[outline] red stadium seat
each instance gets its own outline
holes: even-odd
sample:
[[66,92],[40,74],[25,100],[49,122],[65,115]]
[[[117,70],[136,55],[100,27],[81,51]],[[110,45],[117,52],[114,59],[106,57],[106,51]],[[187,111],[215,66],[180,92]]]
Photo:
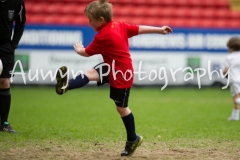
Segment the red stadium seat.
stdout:
[[179,8],[174,8],[174,11],[171,13],[174,14],[175,17],[184,18],[185,17],[189,17],[189,12],[190,14],[189,9],[190,8],[185,7],[181,7]]
[[[127,23],[131,22],[131,17],[130,19],[127,15],[126,17],[124,16],[119,17],[121,16],[117,17],[116,19],[116,17],[112,19],[115,21],[122,22],[126,22]],[[133,19],[133,18],[132,17],[132,19]]]
[[132,8],[130,14],[131,12],[130,17],[132,15],[133,16],[146,17],[149,13],[148,14],[149,8],[148,8],[144,6],[140,6],[142,7],[138,7]]
[[199,28],[214,28],[214,23],[213,19],[200,19],[199,22]]
[[224,8],[229,9],[229,2],[230,4],[229,0],[219,0],[215,1],[215,3],[216,7],[220,8]]
[[157,25],[161,26],[168,25],[166,26],[171,26],[171,22],[175,19],[167,18],[160,18],[155,20]]
[[118,6],[113,6],[113,15],[124,16],[131,16],[131,13],[133,9],[134,11],[134,6],[130,5],[126,6],[122,6],[116,5]]
[[27,23],[30,24],[43,24],[44,20],[46,16],[42,14],[36,14],[32,15],[30,14],[25,15],[27,16]]
[[87,17],[83,15],[81,16],[77,16],[77,17],[74,15],[64,15],[54,23],[57,23],[55,24],[68,25],[89,25]]
[[223,19],[230,18],[231,17],[230,10],[228,9],[215,9],[214,12],[214,17],[216,18]]
[[175,0],[162,0],[161,3],[162,5],[167,6],[171,6],[169,7],[174,6],[177,4],[175,4]]
[[213,28],[228,28],[227,23],[228,22],[224,19],[219,19],[215,20],[213,24]]
[[85,16],[73,17],[73,16],[69,18],[71,19],[70,24],[75,25],[89,25],[89,23],[88,18],[84,15]]
[[205,8],[207,9],[202,8],[201,11],[201,12],[200,16],[204,18],[213,18],[214,14],[215,14],[213,9]]
[[64,15],[56,21],[55,20],[55,24],[68,25],[87,25],[88,23],[88,19],[84,16],[78,16],[78,17],[71,15]]
[[44,20],[43,18],[43,23],[46,24],[52,24],[50,25],[54,24],[58,24],[58,20],[60,19],[59,15],[48,15],[50,16],[45,16]]
[[134,17],[124,16],[114,16],[113,19],[113,21],[122,22],[126,22],[127,23],[131,22],[131,19],[136,19]]
[[178,7],[185,7],[189,6],[189,0],[175,0],[175,5]]
[[121,0],[120,4],[121,3],[126,4],[134,4],[136,3],[132,3],[135,1],[131,1],[131,2],[128,0]]
[[216,2],[215,4],[215,0],[201,0],[201,4],[203,7],[207,7],[212,8],[217,7]]
[[164,1],[156,0],[148,0],[146,4],[144,5],[148,4],[152,6],[157,6],[162,7],[163,6],[162,2]]
[[42,14],[46,13],[46,9],[49,5],[50,4],[43,2],[38,3],[36,5],[36,3],[30,7],[33,7],[31,8],[32,12],[36,13],[34,14],[39,14],[37,13]]
[[182,28],[186,26],[188,24],[185,23],[187,19],[183,18],[176,18],[178,19],[173,19],[171,22],[171,26],[176,27],[182,27]]
[[240,12],[238,11],[230,11],[229,13],[229,17],[232,19],[234,19],[238,21],[239,21],[240,17]]
[[27,2],[29,3],[25,3],[25,7],[28,13],[35,13],[35,10],[33,9],[35,5],[35,3],[31,2]]
[[190,0],[192,1],[186,1],[188,2],[185,1],[183,2],[187,2],[186,3],[187,6],[192,7],[201,7],[202,6],[202,2],[199,0]]
[[137,5],[144,5],[148,4],[148,1],[146,0],[135,0],[129,3],[133,3]]
[[114,5],[113,8],[113,16],[120,16],[122,12],[121,11],[122,5]]
[[148,18],[146,19],[142,19],[142,21],[141,21],[137,24],[145,25],[158,26],[159,26],[160,22],[160,19],[158,18]]
[[176,8],[174,7],[164,7],[163,9],[159,9],[158,14],[158,15],[160,18],[167,17],[174,17],[175,15]]
[[143,12],[145,16],[150,17],[156,17],[161,18],[162,15],[166,15],[163,13],[164,11],[165,10],[158,6],[153,6],[153,8],[152,6],[150,10],[148,7],[145,7],[143,11],[141,12]]
[[228,20],[227,23],[227,28],[232,28],[239,29],[240,27],[240,21],[238,20]]
[[190,19],[185,19],[184,22],[184,26],[182,27],[199,27],[199,19],[193,18],[188,18]]
[[80,5],[76,3],[70,3],[67,5],[63,3],[61,7],[60,13],[61,12],[63,14],[71,14],[84,15],[84,10],[86,6]]
[[200,18],[203,11],[202,8],[198,7],[193,7],[195,8],[186,9],[187,11],[187,17],[194,18]]
[[51,3],[47,6],[49,7],[46,7],[45,11],[46,9],[48,13],[53,14],[61,13],[62,7],[64,4],[62,3],[56,2],[58,3]]

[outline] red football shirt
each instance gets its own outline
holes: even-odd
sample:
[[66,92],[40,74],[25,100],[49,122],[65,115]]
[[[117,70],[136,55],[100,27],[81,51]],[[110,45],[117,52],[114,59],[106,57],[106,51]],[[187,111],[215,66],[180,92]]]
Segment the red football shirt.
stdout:
[[105,24],[98,28],[98,32],[89,46],[86,47],[85,52],[90,56],[97,54],[101,54],[103,58],[104,62],[111,66],[111,69],[108,77],[109,79],[110,86],[117,88],[131,88],[132,86],[134,76],[133,69],[132,60],[129,51],[129,47],[128,38],[133,36],[138,35],[139,25],[133,25],[127,24],[123,22],[114,22],[112,21]]

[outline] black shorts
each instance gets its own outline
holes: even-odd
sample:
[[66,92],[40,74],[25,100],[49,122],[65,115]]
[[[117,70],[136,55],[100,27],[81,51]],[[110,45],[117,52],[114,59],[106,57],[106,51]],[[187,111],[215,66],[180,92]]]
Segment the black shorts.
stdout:
[[10,42],[6,42],[8,43],[0,44],[0,58],[2,62],[3,62],[10,63],[8,62],[13,63],[14,61],[14,55],[15,51],[12,47]]
[[[123,89],[115,88],[111,86],[110,87],[110,98],[115,102],[116,106],[126,108],[124,107],[128,107],[128,101],[130,92],[130,88]],[[106,83],[109,83],[108,77],[109,76],[105,74],[108,73],[110,69],[109,66],[105,65],[104,66],[104,62],[95,66],[94,68],[98,73],[101,80],[101,75],[103,75],[102,77],[102,81],[98,82],[97,81],[97,86],[100,86]]]
[[[108,77],[109,76],[105,74],[109,71],[110,71],[110,69],[106,64],[105,66],[103,61],[102,63],[100,63],[94,67],[93,67],[98,73],[100,77],[100,82],[97,82],[97,86],[100,86],[106,83],[109,83]],[[102,75],[104,76],[101,76]]]
[[128,101],[130,93],[130,89],[132,88],[127,88],[123,89],[115,88],[111,86],[110,89],[110,98],[113,99],[116,105],[116,106],[126,108],[124,107],[128,107]]
[[1,76],[0,74],[0,78],[9,78],[11,77],[12,69],[13,71],[14,61],[14,51],[15,51],[12,47],[10,42],[6,42],[8,43],[0,44],[0,58],[2,62],[3,66],[3,70]]
[[0,78],[10,78],[12,76],[12,72],[14,64],[12,61],[12,63],[8,62],[4,63],[6,62],[2,62],[3,64],[3,70],[1,76],[0,74]]

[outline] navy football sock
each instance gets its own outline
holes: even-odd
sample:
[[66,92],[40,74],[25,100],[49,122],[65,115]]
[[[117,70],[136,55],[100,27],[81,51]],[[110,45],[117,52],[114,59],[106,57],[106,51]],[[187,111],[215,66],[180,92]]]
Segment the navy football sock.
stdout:
[[123,122],[125,126],[127,134],[127,141],[135,141],[137,137],[136,138],[135,127],[134,117],[132,113],[130,113],[130,114],[124,117],[122,117]]
[[68,90],[69,90],[82,87],[89,83],[89,80],[87,76],[81,74],[79,75],[74,79],[69,80]]

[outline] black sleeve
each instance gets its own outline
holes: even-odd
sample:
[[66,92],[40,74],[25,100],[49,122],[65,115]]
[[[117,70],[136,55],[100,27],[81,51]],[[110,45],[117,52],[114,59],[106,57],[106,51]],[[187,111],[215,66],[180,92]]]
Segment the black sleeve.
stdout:
[[15,21],[15,25],[12,41],[12,46],[15,50],[18,46],[18,44],[22,36],[24,29],[26,20],[26,16],[25,5],[23,0],[20,0],[21,2],[17,12],[18,12],[18,13],[17,17]]

